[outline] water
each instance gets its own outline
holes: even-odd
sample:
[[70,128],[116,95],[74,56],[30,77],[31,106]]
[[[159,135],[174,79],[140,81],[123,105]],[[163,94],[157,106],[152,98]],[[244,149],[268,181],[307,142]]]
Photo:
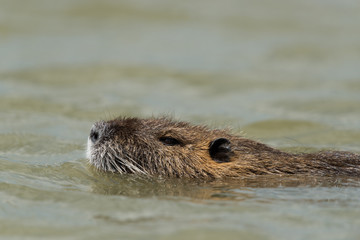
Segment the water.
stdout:
[[360,152],[360,4],[356,0],[336,1],[202,1],[98,1],[0,0],[0,239],[228,239],[360,239],[360,180],[343,178],[289,177],[255,177],[233,181],[203,182],[199,180],[146,179],[95,172],[88,166],[84,151],[89,129],[94,121],[119,116],[150,116],[169,115],[175,118],[216,127],[229,127],[234,132],[288,151],[303,152],[324,149],[334,149]]

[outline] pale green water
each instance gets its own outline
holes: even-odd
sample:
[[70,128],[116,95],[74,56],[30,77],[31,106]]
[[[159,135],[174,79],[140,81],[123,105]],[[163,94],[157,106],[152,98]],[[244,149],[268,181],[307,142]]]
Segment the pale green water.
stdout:
[[322,149],[336,149],[360,152],[360,5],[358,1],[283,1],[163,1],[27,0],[0,0],[0,239],[287,239],[360,239],[360,179],[277,177],[256,177],[235,182],[219,182],[207,183],[195,181],[144,179],[128,176],[95,173],[87,167],[84,151],[89,129],[94,121],[119,115],[130,116],[172,115],[180,119],[217,127],[231,127],[234,132],[291,151],[310,151]]

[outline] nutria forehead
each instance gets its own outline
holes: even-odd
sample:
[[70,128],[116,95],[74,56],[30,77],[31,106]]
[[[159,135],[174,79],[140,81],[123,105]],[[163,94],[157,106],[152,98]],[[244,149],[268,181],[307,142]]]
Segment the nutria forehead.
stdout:
[[173,137],[178,139],[186,143],[202,142],[203,141],[208,143],[209,139],[216,137],[232,137],[226,130],[212,130],[205,126],[193,125],[187,122],[177,121],[165,117],[161,118],[149,118],[145,119],[133,118],[124,118],[120,117],[106,122],[112,130],[115,135],[121,135],[122,138],[140,137],[147,138],[158,138],[164,136]]
[[145,119],[133,118],[126,118],[120,117],[109,121],[107,122],[113,125],[113,126],[124,127],[132,129],[150,130],[171,129],[177,129],[181,130],[186,129],[199,130],[208,131],[210,130],[205,127],[192,125],[191,124],[187,122],[177,121],[171,120],[173,119],[162,117],[164,118],[149,118]]

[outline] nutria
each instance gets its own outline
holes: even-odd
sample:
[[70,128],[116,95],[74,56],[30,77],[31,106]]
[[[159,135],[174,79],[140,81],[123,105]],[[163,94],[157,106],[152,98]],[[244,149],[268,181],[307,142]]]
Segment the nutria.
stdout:
[[235,178],[253,175],[276,174],[282,175],[287,174],[306,174],[320,176],[331,176],[335,175],[350,176],[360,176],[360,155],[355,153],[336,151],[329,151],[310,154],[293,154],[284,152],[255,141],[238,136],[233,135],[226,130],[212,130],[204,126],[196,126],[186,122],[174,121],[168,118],[150,118],[146,119],[132,118],[117,118],[113,120],[97,122],[92,127],[88,141],[87,156],[92,164],[98,169],[112,172],[141,174],[151,176],[156,176],[202,178]]

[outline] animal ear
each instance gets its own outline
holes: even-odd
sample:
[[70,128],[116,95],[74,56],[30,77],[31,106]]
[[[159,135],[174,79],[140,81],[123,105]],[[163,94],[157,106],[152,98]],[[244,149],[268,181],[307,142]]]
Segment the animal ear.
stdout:
[[233,154],[231,150],[231,144],[229,140],[225,138],[218,138],[211,142],[209,146],[209,153],[212,159],[218,162],[229,162],[230,160],[231,155]]

